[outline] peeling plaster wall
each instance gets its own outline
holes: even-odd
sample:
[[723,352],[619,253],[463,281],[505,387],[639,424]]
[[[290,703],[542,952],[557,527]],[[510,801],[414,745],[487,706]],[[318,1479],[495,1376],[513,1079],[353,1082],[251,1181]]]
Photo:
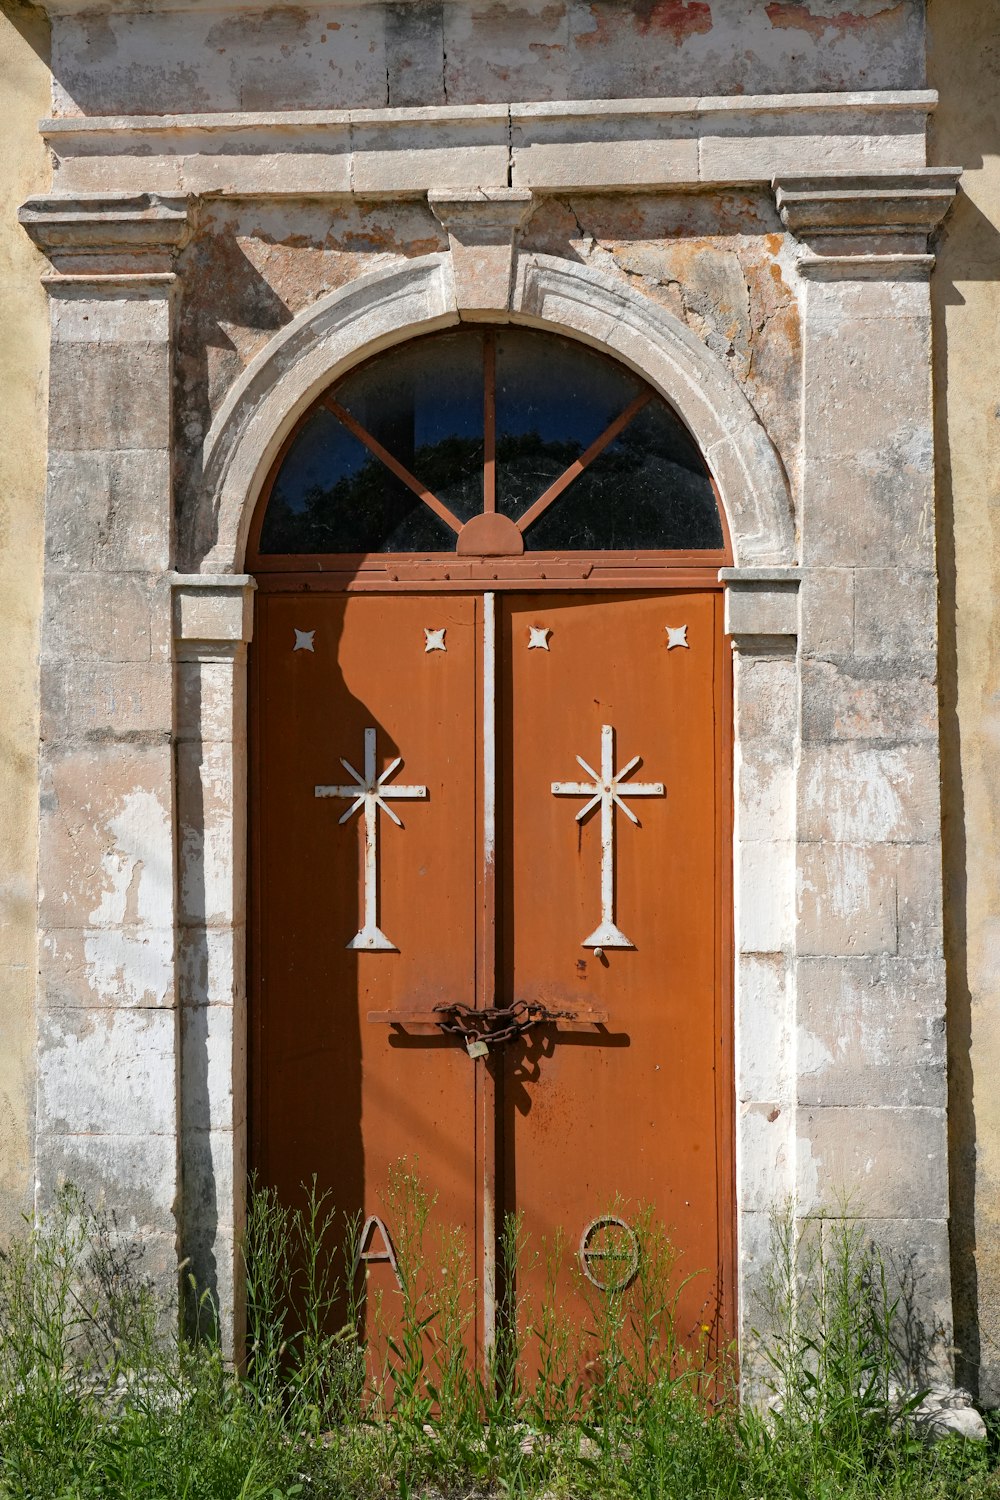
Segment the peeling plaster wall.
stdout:
[[995,0],[929,0],[928,81],[940,91],[940,104],[932,122],[932,160],[963,163],[962,194],[945,222],[933,281],[936,351],[938,487],[940,514],[944,851],[945,857],[952,1194],[952,1253],[960,1379],[974,1385],[979,1367],[979,1395],[989,1405],[1000,1405],[1000,865],[1000,346],[1000,4]]
[[31,1148],[34,1112],[37,768],[38,716],[38,641],[41,600],[42,515],[45,484],[46,378],[48,355],[48,315],[46,294],[38,278],[46,263],[17,225],[16,210],[27,195],[45,190],[49,176],[45,150],[37,132],[37,119],[49,110],[48,25],[40,10],[9,0],[0,14],[0,90],[4,103],[4,145],[0,175],[0,385],[3,395],[3,422],[0,428],[0,633],[4,653],[3,688],[0,698],[0,1107],[0,1236],[13,1230],[31,1201]]
[[923,80],[923,0],[595,0],[481,0],[474,4],[413,0],[393,4],[332,2],[321,6],[280,6],[248,13],[205,6],[135,13],[86,13],[60,22],[54,55],[55,107],[58,114],[152,114],[164,112],[354,108],[559,99],[920,87]]
[[613,195],[544,200],[529,222],[524,239],[526,248],[576,259],[622,277],[630,286],[679,317],[726,364],[761,418],[793,481],[793,497],[797,500],[801,383],[801,341],[799,309],[794,290],[793,243],[783,230],[770,193],[666,194],[646,197]]
[[307,202],[232,204],[217,200],[202,204],[195,218],[195,230],[180,262],[184,295],[177,338],[178,481],[182,494],[198,481],[192,468],[212,419],[236,376],[300,310],[367,272],[382,268],[402,258],[447,250],[447,237],[425,202],[378,203],[344,200],[332,214],[328,205]]

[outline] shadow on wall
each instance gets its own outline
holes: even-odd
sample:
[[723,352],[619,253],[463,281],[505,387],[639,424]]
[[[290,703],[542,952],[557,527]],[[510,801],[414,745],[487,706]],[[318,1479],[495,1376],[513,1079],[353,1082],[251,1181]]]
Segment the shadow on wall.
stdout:
[[48,68],[51,64],[51,30],[48,16],[42,7],[31,3],[27,0],[4,0],[3,10],[5,22],[10,25],[35,53],[39,60]]
[[190,294],[183,299],[177,333],[175,364],[176,392],[175,492],[177,499],[176,566],[197,572],[200,559],[214,546],[217,536],[210,532],[207,508],[199,505],[205,440],[221,392],[242,372],[245,362],[226,329],[235,324],[270,336],[292,320],[291,311],[248,257],[231,225],[216,233],[211,211],[199,205],[192,215],[192,238],[182,254],[179,269]]
[[[984,432],[995,412],[998,388],[984,389],[986,344],[993,345],[992,330],[982,317],[987,309],[994,324],[1000,305],[1000,234],[988,211],[1000,212],[1000,182],[989,180],[990,164],[1000,153],[1000,109],[996,100],[1000,58],[1000,4],[995,0],[928,0],[928,84],[940,92],[940,105],[931,119],[930,163],[961,165],[965,170],[961,192],[940,234],[932,286],[937,474],[945,953],[948,973],[948,1041],[951,1241],[957,1376],[986,1405],[1000,1404],[1000,1258],[986,1258],[1000,1220],[1000,1140],[987,1128],[984,1105],[994,1086],[982,1007],[996,998],[981,970],[979,924],[996,894],[998,821],[991,829],[990,765],[980,715],[988,712],[990,659],[995,693],[1000,669],[1000,639],[983,639],[976,605],[996,594],[998,579],[990,576],[990,547],[981,545],[991,504]],[[993,849],[988,868],[980,868],[984,840]],[[990,302],[983,282],[999,288]]]

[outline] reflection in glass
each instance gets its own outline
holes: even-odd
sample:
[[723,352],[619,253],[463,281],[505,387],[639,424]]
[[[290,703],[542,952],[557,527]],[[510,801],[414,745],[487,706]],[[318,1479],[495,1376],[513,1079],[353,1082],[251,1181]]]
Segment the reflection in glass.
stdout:
[[516,520],[634,399],[643,386],[631,373],[568,339],[524,329],[509,329],[497,335],[497,509]]
[[699,452],[681,422],[665,404],[650,401],[524,533],[527,550],[721,549],[724,542],[714,491]]
[[483,337],[479,331],[463,331],[436,335],[399,346],[348,375],[335,391],[337,401],[462,521],[483,510]]
[[[581,344],[547,332],[509,327],[493,331],[467,328],[429,335],[388,351],[348,374],[321,400],[334,400],[461,523],[483,511],[488,337],[495,343],[496,508],[516,521],[645,393],[650,399],[523,532],[529,551],[719,549],[724,546],[721,521],[708,471],[696,444],[675,412],[630,371]],[[407,552],[451,552],[457,535],[326,406],[318,403],[300,428],[278,471],[263,521],[259,547],[261,554]]]
[[293,442],[276,477],[262,527],[259,550],[263,554],[360,553],[394,551],[452,551],[455,534],[325,408],[319,407],[311,414]]

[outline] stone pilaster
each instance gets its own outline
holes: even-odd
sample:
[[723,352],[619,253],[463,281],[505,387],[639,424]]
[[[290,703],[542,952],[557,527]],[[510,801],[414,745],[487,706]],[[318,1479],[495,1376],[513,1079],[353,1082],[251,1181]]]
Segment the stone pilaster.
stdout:
[[224,1346],[230,1354],[241,1347],[244,1310],[237,1240],[244,1220],[246,1188],[246,777],[246,661],[253,620],[253,580],[245,575],[173,575],[177,710],[176,786],[179,863],[179,993],[182,1057],[180,1130],[184,1201],[182,1247],[198,1283],[215,1299]]
[[797,801],[798,928],[797,939],[797,1178],[799,1211],[804,1215],[849,1213],[870,1221],[873,1234],[901,1263],[921,1266],[916,1315],[945,1358],[950,1327],[941,847],[936,669],[936,580],[928,238],[955,194],[957,172],[925,168],[904,175],[785,179],[775,186],[783,222],[804,242],[799,262],[804,319],[801,700],[801,752]]
[[795,888],[795,773],[799,737],[796,652],[799,629],[799,569],[724,568],[719,575],[726,584],[725,630],[732,642],[734,662],[734,957],[737,1106],[737,1199],[739,1254],[739,1302],[744,1348],[751,1350],[750,1330],[760,1324],[758,1285],[770,1262],[770,1216],[794,1194],[795,1122],[794,1044]]
[[20,212],[23,225],[50,258],[51,355],[44,609],[41,656],[40,967],[36,1178],[42,1203],[60,1181],[72,1181],[115,1209],[123,1231],[144,1243],[147,1269],[176,1285],[179,1178],[178,1129],[179,1059],[174,838],[172,641],[170,600],[173,256],[186,234],[185,205],[177,200],[83,195],[74,199],[31,199]]

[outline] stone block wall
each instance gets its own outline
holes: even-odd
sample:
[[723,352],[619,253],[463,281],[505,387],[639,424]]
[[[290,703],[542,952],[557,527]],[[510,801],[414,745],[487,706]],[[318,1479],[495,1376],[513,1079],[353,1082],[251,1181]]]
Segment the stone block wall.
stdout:
[[102,270],[51,281],[50,480],[46,511],[47,558],[41,656],[42,744],[40,768],[38,1178],[41,1205],[64,1177],[115,1205],[125,1231],[141,1235],[151,1262],[162,1269],[176,1263],[178,1028],[175,938],[172,631],[171,626],[171,499],[172,277],[115,269],[110,257]]
[[735,0],[529,0],[473,6],[466,0],[330,0],[320,5],[216,7],[180,0],[167,7],[89,6],[58,0],[51,8],[68,11],[56,29],[53,63],[55,113],[62,115],[154,115],[216,111],[354,110],[558,100],[920,88],[924,77],[923,0],[829,0],[751,5]]

